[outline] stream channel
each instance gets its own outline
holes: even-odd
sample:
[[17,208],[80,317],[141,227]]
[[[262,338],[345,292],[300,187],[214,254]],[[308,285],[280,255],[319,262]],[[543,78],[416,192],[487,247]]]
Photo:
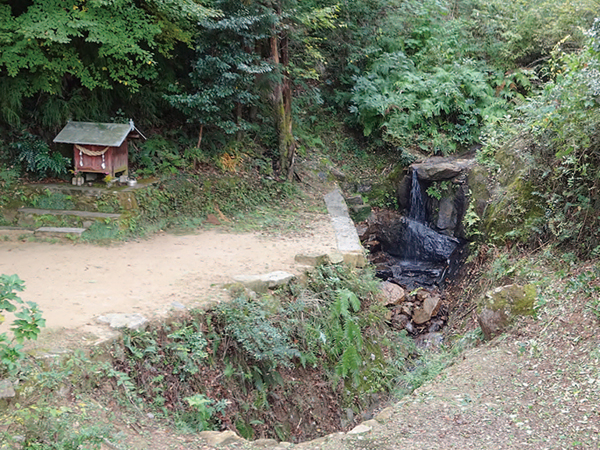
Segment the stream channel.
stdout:
[[[426,193],[427,182],[420,181],[416,168],[412,168],[409,175],[410,187],[407,193],[408,204],[404,214],[393,211],[383,211],[375,214],[362,225],[358,227],[363,245],[370,250],[370,262],[375,265],[377,277],[384,280],[389,290],[393,290],[388,284],[395,284],[404,290],[399,300],[390,300],[388,307],[392,313],[389,321],[395,328],[406,329],[412,336],[420,336],[438,332],[446,323],[448,310],[444,292],[445,283],[455,276],[464,258],[466,240],[453,236],[451,232],[445,234],[435,229],[432,211],[439,208],[439,204]],[[459,210],[458,217],[464,215]],[[435,336],[439,341],[442,336]]]

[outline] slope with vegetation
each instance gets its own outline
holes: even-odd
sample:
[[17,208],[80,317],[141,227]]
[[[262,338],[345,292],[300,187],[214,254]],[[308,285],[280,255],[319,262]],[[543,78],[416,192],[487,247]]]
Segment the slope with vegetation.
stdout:
[[[552,401],[510,405],[511,392],[525,393],[521,385],[486,384],[490,376],[471,370],[478,398],[448,399],[448,386],[439,380],[441,405],[450,417],[447,432],[466,436],[497,423],[488,441],[454,441],[461,448],[518,448],[522,444],[546,442],[547,447],[589,448],[596,443],[598,412],[582,404],[592,400],[598,359],[594,330],[598,313],[597,258],[600,254],[599,47],[598,1],[371,0],[367,1],[106,0],[32,1],[0,4],[0,205],[5,210],[24,199],[20,181],[66,176],[70,161],[47,144],[66,120],[119,121],[133,117],[151,138],[130,153],[137,175],[159,177],[159,182],[139,198],[140,216],[129,217],[125,228],[134,235],[151,226],[161,228],[203,218],[209,213],[249,211],[264,201],[296,195],[292,183],[310,181],[297,161],[313,168],[341,166],[351,183],[376,182],[418,158],[472,151],[492,177],[492,200],[481,217],[469,217],[474,243],[468,269],[471,276],[456,304],[457,350],[478,338],[469,303],[490,287],[518,281],[538,284],[537,316],[524,326],[521,337],[505,336],[506,343],[471,351],[468,362],[490,356],[500,366],[519,367],[520,359],[496,357],[498,351],[515,352],[540,374],[538,391]],[[292,289],[285,298],[255,300],[238,295],[235,309],[224,308],[148,332],[127,336],[110,363],[91,363],[79,352],[49,372],[23,363],[18,348],[3,344],[2,375],[25,380],[21,392],[39,394],[28,407],[12,409],[4,433],[24,448],[48,448],[49,436],[62,439],[60,448],[97,447],[115,433],[94,423],[109,423],[120,410],[96,408],[89,393],[112,395],[129,405],[133,428],[149,414],[194,430],[226,425],[247,437],[308,438],[332,428],[292,430],[282,425],[278,400],[294,393],[290,364],[327,389],[313,393],[348,409],[368,406],[375,389],[393,393],[400,380],[409,391],[438,372],[453,351],[436,355],[401,349],[402,338],[371,340],[380,325],[364,281],[348,286],[343,274],[328,274],[327,281],[309,295]],[[584,411],[580,428],[567,429],[560,444],[550,442],[552,430],[569,426],[560,420],[560,404]],[[202,373],[240,385],[244,394],[220,403],[214,386],[197,382]],[[346,448],[382,448],[391,436],[384,427],[373,441],[347,441]],[[455,428],[485,411],[489,420],[461,434]],[[374,200],[389,206],[396,192],[380,190]],[[66,378],[72,389],[57,403],[51,395],[62,390]],[[444,432],[422,435],[446,448]],[[166,376],[178,390],[162,394],[160,386]],[[171,366],[163,374],[159,356],[170,358]],[[408,433],[420,427],[406,418]],[[512,379],[525,375],[501,372]],[[331,418],[340,412],[320,411]]]

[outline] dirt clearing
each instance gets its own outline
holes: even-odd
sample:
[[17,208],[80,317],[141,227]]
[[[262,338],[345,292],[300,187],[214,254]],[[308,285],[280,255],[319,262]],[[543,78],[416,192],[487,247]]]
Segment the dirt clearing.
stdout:
[[278,270],[299,274],[302,269],[293,262],[298,253],[335,251],[335,238],[328,216],[323,214],[314,217],[298,231],[274,236],[258,233],[227,233],[214,229],[187,235],[158,234],[150,239],[105,246],[35,242],[0,242],[0,274],[16,274],[25,281],[26,290],[19,295],[23,300],[36,302],[42,310],[48,329],[102,335],[106,327],[95,320],[100,315],[111,313],[141,313],[149,319],[164,316],[178,304],[193,307],[207,302],[226,298],[222,285],[237,275],[260,274]]

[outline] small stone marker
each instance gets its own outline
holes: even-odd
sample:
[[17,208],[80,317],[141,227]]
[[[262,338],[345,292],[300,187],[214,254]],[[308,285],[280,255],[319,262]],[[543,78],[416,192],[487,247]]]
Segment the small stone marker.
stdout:
[[0,399],[14,398],[16,395],[13,384],[11,381],[7,380],[0,380]]

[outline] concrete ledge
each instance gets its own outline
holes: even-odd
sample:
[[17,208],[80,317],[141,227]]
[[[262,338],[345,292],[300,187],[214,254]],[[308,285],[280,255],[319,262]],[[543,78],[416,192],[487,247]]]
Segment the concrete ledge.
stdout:
[[120,218],[121,214],[107,213],[93,212],[87,211],[65,210],[52,210],[48,209],[26,208],[19,208],[18,212],[22,214],[43,215],[64,216],[73,216],[94,219],[116,219]]
[[79,237],[87,230],[84,228],[50,227],[41,227],[36,229],[33,236],[40,237],[54,238],[75,237]]
[[367,263],[365,252],[360,242],[354,223],[350,218],[349,212],[345,201],[340,191],[336,189],[324,196],[324,198],[332,223],[335,232],[338,250],[343,256],[344,262],[355,267],[364,267]]

